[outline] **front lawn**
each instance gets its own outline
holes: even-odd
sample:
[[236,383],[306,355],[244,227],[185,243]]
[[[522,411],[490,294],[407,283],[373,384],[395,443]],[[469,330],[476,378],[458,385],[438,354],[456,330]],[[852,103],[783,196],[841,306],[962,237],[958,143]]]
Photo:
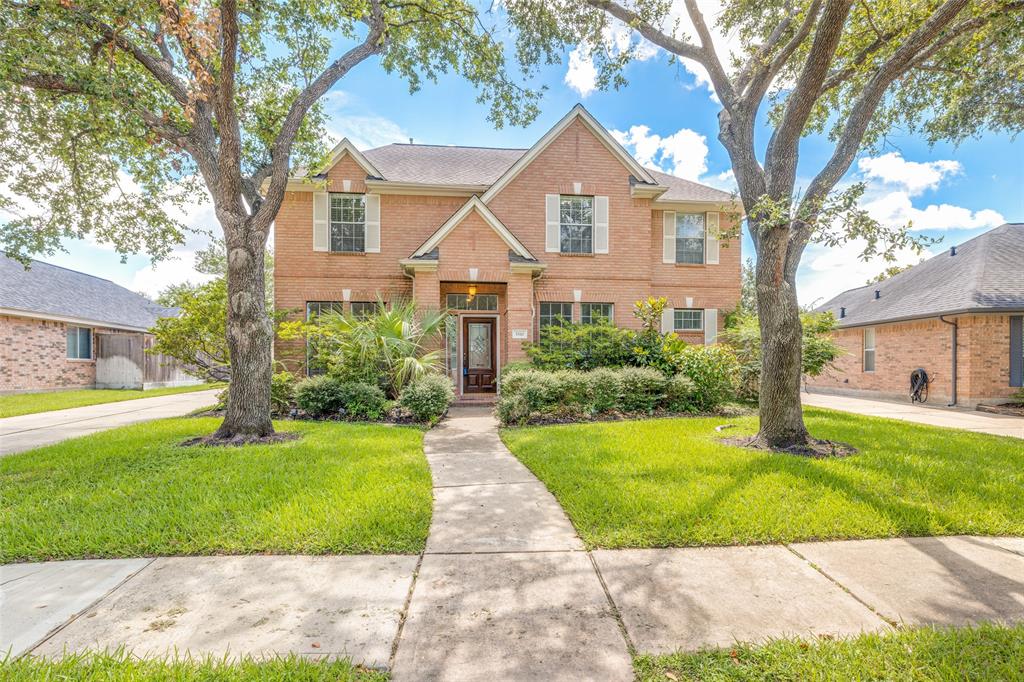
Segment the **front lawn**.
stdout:
[[422,429],[326,422],[318,423],[280,422],[278,430],[302,432],[302,439],[281,444],[238,447],[178,447],[184,439],[213,432],[220,419],[180,418],[130,426],[0,458],[0,563],[12,561],[161,555],[271,553],[418,553],[425,545],[431,514],[431,479],[422,449]]
[[0,677],[9,682],[61,681],[162,680],[177,682],[244,682],[266,680],[287,680],[291,682],[385,682],[390,678],[386,672],[356,667],[345,660],[316,661],[297,656],[260,660],[246,658],[231,662],[216,658],[140,659],[120,651],[110,653],[96,653],[74,654],[56,660],[28,656],[8,662],[0,661]]
[[[506,429],[501,434],[507,445],[555,494],[589,547],[615,548],[742,544],[915,535],[967,534],[1024,535],[1024,440],[986,435],[810,408],[806,411],[807,425],[814,435],[855,445],[861,452],[848,458],[823,460],[731,447],[718,441],[724,436],[752,435],[756,429],[756,417],[665,419]],[[713,428],[726,422],[738,425],[719,434]]]
[[908,681],[913,680],[1024,680],[1024,626],[987,625],[958,629],[923,628],[884,634],[868,634],[848,640],[820,640],[810,643],[795,639],[776,640],[761,646],[737,646],[733,648],[698,653],[661,656],[638,656],[634,661],[637,681],[642,682],[737,680],[745,681],[864,680]]
[[223,385],[201,384],[197,385],[161,388],[147,390],[115,389],[88,389],[35,393],[24,393],[0,396],[0,418],[45,412],[64,409],[183,393],[222,388]]

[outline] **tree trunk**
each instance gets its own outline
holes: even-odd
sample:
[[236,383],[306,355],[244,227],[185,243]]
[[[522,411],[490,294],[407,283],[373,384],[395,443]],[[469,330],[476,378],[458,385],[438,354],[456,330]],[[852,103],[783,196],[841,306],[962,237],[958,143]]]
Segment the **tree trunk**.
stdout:
[[227,281],[227,341],[230,354],[231,377],[226,416],[214,437],[223,439],[238,438],[257,438],[272,435],[274,431],[270,416],[270,389],[272,373],[273,326],[267,312],[265,296],[264,231],[252,229],[249,216],[224,216],[221,220],[224,231],[228,258]]
[[787,273],[785,265],[788,230],[776,228],[763,234],[759,246],[756,273],[756,283],[762,359],[759,402],[760,428],[756,441],[771,448],[785,448],[808,444],[808,433],[803,421],[800,394],[802,367],[802,330],[797,299],[794,273]]

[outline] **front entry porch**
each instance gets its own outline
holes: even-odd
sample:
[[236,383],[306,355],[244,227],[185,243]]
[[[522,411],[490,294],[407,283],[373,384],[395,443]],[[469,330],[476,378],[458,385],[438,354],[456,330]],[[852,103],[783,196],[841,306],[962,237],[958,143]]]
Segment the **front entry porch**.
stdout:
[[504,338],[507,307],[507,288],[505,283],[441,282],[439,288],[441,308],[450,312],[445,341],[445,367],[455,386],[460,403],[492,403],[497,397],[501,367],[507,360],[507,344]]

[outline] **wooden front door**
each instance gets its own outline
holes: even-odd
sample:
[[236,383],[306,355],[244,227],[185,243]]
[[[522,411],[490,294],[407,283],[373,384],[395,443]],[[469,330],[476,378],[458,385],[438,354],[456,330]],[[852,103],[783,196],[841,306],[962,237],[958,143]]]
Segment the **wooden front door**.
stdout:
[[494,318],[463,317],[462,351],[463,393],[496,393],[497,382],[496,322]]

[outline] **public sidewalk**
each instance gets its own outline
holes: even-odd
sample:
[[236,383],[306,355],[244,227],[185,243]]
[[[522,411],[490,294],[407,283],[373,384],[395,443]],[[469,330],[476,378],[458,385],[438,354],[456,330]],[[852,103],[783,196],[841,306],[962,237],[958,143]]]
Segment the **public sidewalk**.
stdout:
[[198,409],[215,405],[219,390],[206,390],[110,403],[11,417],[0,419],[0,456],[6,455],[109,429],[149,420],[186,415]]
[[939,406],[916,405],[891,401],[876,400],[820,393],[803,392],[800,397],[804,405],[808,405],[850,412],[863,415],[889,418],[930,425],[954,428],[991,434],[1024,438],[1024,418]]

